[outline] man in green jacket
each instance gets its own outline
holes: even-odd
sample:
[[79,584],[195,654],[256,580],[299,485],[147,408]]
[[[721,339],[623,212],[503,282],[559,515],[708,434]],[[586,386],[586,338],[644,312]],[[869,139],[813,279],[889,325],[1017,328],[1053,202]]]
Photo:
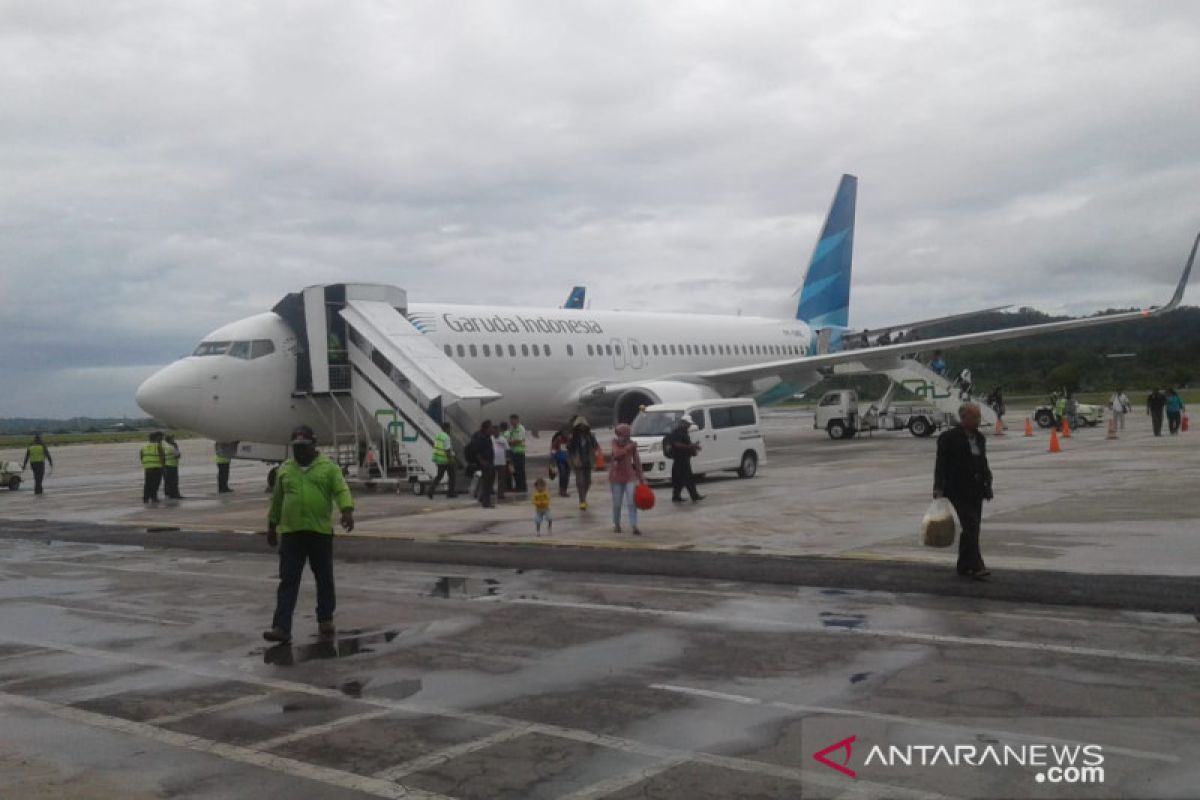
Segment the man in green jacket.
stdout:
[[273,490],[268,521],[268,543],[272,548],[279,544],[280,562],[280,581],[277,593],[277,603],[271,628],[263,633],[264,639],[274,642],[290,643],[293,614],[306,561],[310,564],[317,584],[317,617],[320,635],[329,637],[336,633],[333,618],[336,603],[334,590],[331,511],[335,502],[341,513],[340,525],[347,531],[353,530],[353,499],[339,467],[316,450],[316,439],[311,427],[301,426],[293,430],[290,441],[294,456],[279,468]]
[[44,443],[40,434],[35,434],[32,442],[26,450],[22,467],[22,472],[28,464],[32,467],[35,483],[35,494],[39,495],[43,494],[43,482],[47,462],[53,469],[53,462],[49,452]]

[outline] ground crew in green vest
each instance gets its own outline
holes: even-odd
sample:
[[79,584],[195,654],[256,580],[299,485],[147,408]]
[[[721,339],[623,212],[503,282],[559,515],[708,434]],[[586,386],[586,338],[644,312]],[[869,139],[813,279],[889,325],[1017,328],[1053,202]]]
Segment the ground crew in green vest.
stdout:
[[162,445],[163,433],[155,431],[149,435],[149,441],[141,448],[140,459],[144,472],[144,479],[143,502],[157,504],[159,487],[162,481],[164,464],[166,460]]
[[181,452],[173,434],[167,434],[164,438],[163,450],[164,454],[164,464],[163,473],[164,493],[167,498],[176,499],[182,499],[179,489],[179,464]]
[[31,466],[34,477],[35,486],[34,491],[36,496],[43,494],[43,483],[47,462],[53,469],[53,462],[40,434],[35,434],[32,442],[26,450],[22,466],[22,472],[27,465]]
[[315,435],[309,426],[300,426],[293,431],[290,440],[293,457],[279,467],[269,510],[267,542],[272,547],[279,546],[280,564],[277,603],[271,628],[262,634],[267,641],[283,643],[291,642],[292,620],[306,560],[316,579],[317,594],[316,614],[320,635],[331,638],[336,632],[333,619],[336,604],[333,568],[333,531],[330,516],[335,503],[341,513],[340,525],[347,531],[353,530],[353,499],[339,467],[317,451]]
[[512,488],[516,493],[527,493],[526,464],[526,428],[521,424],[518,414],[511,414],[510,419],[510,426],[505,436],[509,445],[511,466]]
[[233,491],[228,485],[231,459],[221,453],[220,444],[214,443],[214,460],[217,467],[218,494],[229,493]]
[[437,469],[436,476],[430,484],[427,493],[428,497],[432,500],[435,490],[443,477],[447,476],[447,498],[454,498],[457,494],[457,485],[456,480],[457,466],[456,459],[450,434],[450,423],[443,421],[442,429],[435,437],[433,443],[433,462]]

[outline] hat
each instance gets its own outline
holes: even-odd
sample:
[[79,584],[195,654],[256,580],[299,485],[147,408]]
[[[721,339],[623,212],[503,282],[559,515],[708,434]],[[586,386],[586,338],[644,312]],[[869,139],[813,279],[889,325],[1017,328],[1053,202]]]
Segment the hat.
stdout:
[[289,441],[290,444],[305,444],[312,445],[316,444],[315,434],[310,426],[302,425],[292,429]]
[[581,415],[576,416],[572,423],[572,427],[589,426],[587,419]]

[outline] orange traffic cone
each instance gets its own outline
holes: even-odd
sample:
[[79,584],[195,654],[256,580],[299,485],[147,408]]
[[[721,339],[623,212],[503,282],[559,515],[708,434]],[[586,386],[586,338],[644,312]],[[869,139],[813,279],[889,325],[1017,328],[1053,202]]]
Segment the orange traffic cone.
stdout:
[[1183,432],[1187,432],[1190,426],[1189,423],[1189,416],[1185,414],[1182,418],[1181,425],[1181,429]]
[[1006,435],[1004,426],[1001,418],[998,416],[994,429],[993,434],[995,436],[1004,436]]
[[1070,438],[1071,434],[1070,425],[1067,417],[1065,416],[1061,419],[1062,431],[1062,438]]
[[1024,437],[1033,437],[1034,435],[1031,419],[1027,417],[1025,421],[1025,426]]
[[1049,453],[1057,453],[1061,452],[1061,448],[1057,432],[1056,430],[1052,428],[1049,449]]

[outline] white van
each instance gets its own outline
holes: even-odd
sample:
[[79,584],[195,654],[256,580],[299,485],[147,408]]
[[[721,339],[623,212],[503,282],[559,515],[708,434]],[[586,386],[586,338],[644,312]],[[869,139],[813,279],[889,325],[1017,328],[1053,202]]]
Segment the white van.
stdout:
[[692,461],[693,474],[698,474],[734,469],[741,478],[752,478],[760,465],[766,463],[765,443],[760,429],[757,407],[753,399],[725,399],[653,405],[645,407],[632,424],[632,436],[637,445],[647,480],[670,479],[671,461],[663,452],[662,441],[665,435],[675,429],[681,417],[686,415],[691,419],[690,434],[692,441],[702,447]]

